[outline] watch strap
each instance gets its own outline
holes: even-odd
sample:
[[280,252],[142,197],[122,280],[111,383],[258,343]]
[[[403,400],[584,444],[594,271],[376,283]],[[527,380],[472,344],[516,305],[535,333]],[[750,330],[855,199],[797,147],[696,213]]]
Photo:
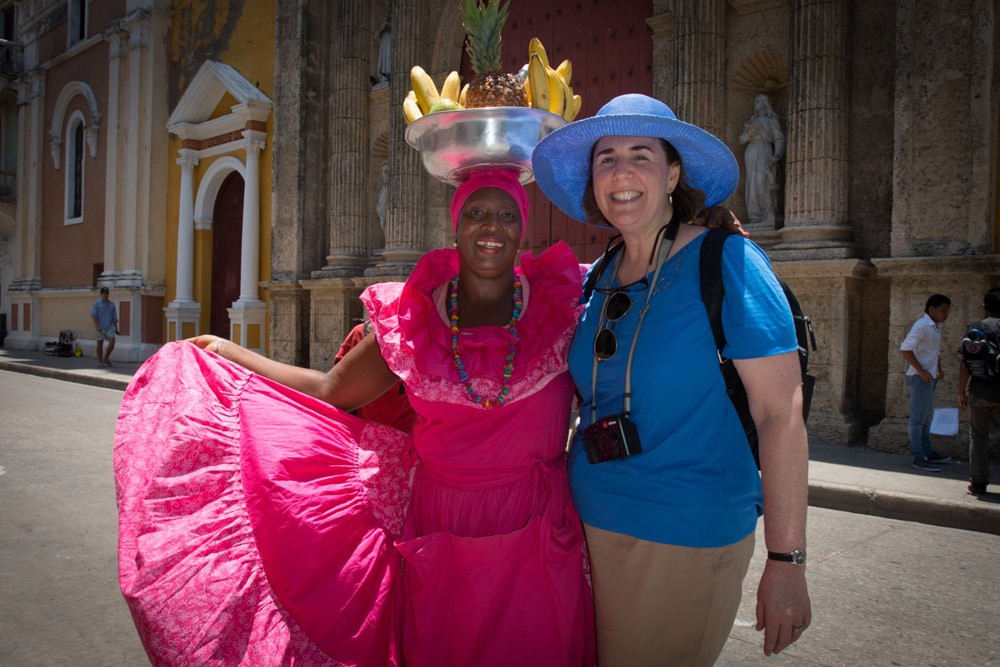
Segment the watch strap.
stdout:
[[805,564],[806,558],[806,551],[799,549],[797,549],[787,553],[768,551],[767,554],[768,559],[783,562],[794,563],[792,564],[801,565]]

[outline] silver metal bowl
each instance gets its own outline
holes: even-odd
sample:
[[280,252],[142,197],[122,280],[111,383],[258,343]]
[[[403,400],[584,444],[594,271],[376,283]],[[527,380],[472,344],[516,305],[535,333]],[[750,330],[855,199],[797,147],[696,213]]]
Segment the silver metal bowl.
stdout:
[[561,116],[540,109],[511,107],[492,107],[439,112],[428,114],[410,124],[405,133],[406,142],[419,151],[425,168],[436,179],[458,186],[473,173],[486,170],[507,169],[518,171],[521,184],[527,184],[534,180],[531,165],[531,155],[536,144],[551,132],[567,124]]

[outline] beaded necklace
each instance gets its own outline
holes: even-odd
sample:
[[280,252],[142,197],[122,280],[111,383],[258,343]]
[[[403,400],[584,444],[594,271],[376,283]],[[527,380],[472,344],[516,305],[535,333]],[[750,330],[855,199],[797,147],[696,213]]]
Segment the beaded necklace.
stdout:
[[502,406],[510,397],[510,382],[518,349],[518,335],[517,326],[523,304],[521,280],[515,277],[513,286],[513,309],[509,324],[511,339],[505,361],[503,376],[503,384],[499,393],[492,400],[476,393],[466,371],[464,363],[458,350],[459,333],[458,298],[459,274],[450,281],[449,298],[449,315],[452,338],[451,344],[455,366],[461,380],[464,384],[469,400],[487,409],[491,409]]

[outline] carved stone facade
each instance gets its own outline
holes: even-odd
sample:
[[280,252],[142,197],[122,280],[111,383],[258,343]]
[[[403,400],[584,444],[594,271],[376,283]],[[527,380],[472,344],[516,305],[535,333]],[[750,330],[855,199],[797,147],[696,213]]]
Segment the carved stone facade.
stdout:
[[[946,378],[939,391],[941,404],[953,404],[958,361],[951,353],[965,321],[975,316],[982,293],[1000,279],[997,231],[997,169],[1000,77],[995,60],[997,3],[980,0],[965,5],[927,0],[873,4],[860,0],[656,0],[648,4],[653,94],[669,103],[681,117],[716,132],[741,156],[739,134],[758,94],[767,94],[786,131],[786,154],[777,171],[783,194],[775,228],[753,232],[813,318],[819,348],[810,364],[819,378],[809,428],[820,441],[848,443],[868,438],[873,447],[904,451],[906,404],[898,344],[931,292],[949,293],[955,304],[944,328]],[[356,294],[374,280],[402,279],[422,252],[447,243],[446,189],[427,178],[405,140],[400,104],[409,86],[408,69],[419,62],[438,79],[461,65],[462,25],[451,0],[385,0],[362,10],[349,1],[332,8],[315,0],[279,1],[277,114],[294,120],[277,124],[275,171],[275,228],[272,282],[271,354],[277,358],[325,368],[359,310]],[[379,40],[387,15],[392,28],[392,68],[388,87],[375,86]],[[389,166],[384,241],[378,230],[377,200],[384,160]],[[307,17],[323,28],[310,35],[353,34],[356,40],[310,41],[299,28]],[[727,204],[744,217],[743,183]],[[337,89],[350,97],[342,103],[322,104]],[[539,14],[539,33],[561,28]],[[357,149],[365,139],[369,147],[364,156]],[[367,173],[367,187],[355,179]]]
[[[439,81],[462,66],[464,33],[457,0],[274,0],[274,61],[231,40],[236,23],[256,26],[250,3],[233,0],[218,33],[199,35],[189,53],[163,53],[171,12],[196,1],[145,0],[125,16],[110,13],[111,2],[93,0],[87,40],[58,44],[61,2],[37,0],[22,6],[23,70],[16,80],[19,135],[14,235],[0,260],[9,345],[34,348],[61,328],[54,314],[86,327],[91,266],[102,265],[96,279],[127,296],[131,330],[115,350],[138,358],[167,339],[163,305],[176,306],[175,329],[203,317],[191,309],[206,281],[202,256],[175,252],[193,225],[197,244],[200,221],[182,216],[211,165],[197,155],[170,149],[166,119],[185,89],[182,82],[208,60],[230,63],[273,103],[262,152],[251,135],[238,159],[248,166],[260,158],[260,265],[244,267],[240,299],[267,328],[263,348],[273,359],[326,369],[361,310],[358,294],[375,281],[403,280],[424,252],[451,243],[446,204],[451,190],[428,177],[405,139],[401,103],[410,86],[409,68],[419,63]],[[742,157],[740,134],[758,94],[767,94],[785,132],[785,152],[775,169],[779,190],[774,227],[752,232],[814,320],[818,348],[810,363],[818,379],[809,426],[813,437],[822,442],[866,442],[880,449],[906,451],[907,398],[898,344],[931,292],[945,293],[954,303],[943,329],[945,377],[938,391],[939,405],[955,405],[959,337],[967,321],[978,316],[982,293],[1000,281],[997,166],[1000,149],[1000,77],[997,0],[873,2],[866,0],[647,0],[639,6],[642,37],[617,51],[641,50],[640,59],[622,63],[574,56],[574,79],[607,91],[639,81],[686,120],[708,128]],[[533,3],[513,3],[511,32],[586,51],[628,37],[607,29],[607,17],[623,9],[613,0],[596,0],[569,17]],[[84,127],[86,174],[103,196],[85,200],[83,218],[100,232],[68,245],[82,227],[64,224],[62,173],[52,165],[54,150],[65,164],[66,132],[75,121]],[[596,236],[554,228],[537,236],[541,246],[577,234],[576,247],[602,247]],[[726,204],[746,220],[743,181]],[[594,113],[607,99],[586,99],[584,116]],[[937,444],[944,451],[962,451],[962,438]],[[58,198],[46,189],[59,182]],[[87,267],[73,262],[82,251]],[[57,104],[62,90],[71,102]]]

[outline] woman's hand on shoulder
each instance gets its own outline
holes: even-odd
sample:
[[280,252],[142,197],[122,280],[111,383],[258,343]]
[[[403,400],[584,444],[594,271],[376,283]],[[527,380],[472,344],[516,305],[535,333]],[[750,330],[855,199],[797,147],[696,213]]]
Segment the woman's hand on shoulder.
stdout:
[[746,238],[750,237],[749,233],[742,225],[740,221],[731,210],[721,206],[713,206],[700,210],[693,220],[691,220],[691,224],[709,228],[722,227],[730,231],[738,234]]

